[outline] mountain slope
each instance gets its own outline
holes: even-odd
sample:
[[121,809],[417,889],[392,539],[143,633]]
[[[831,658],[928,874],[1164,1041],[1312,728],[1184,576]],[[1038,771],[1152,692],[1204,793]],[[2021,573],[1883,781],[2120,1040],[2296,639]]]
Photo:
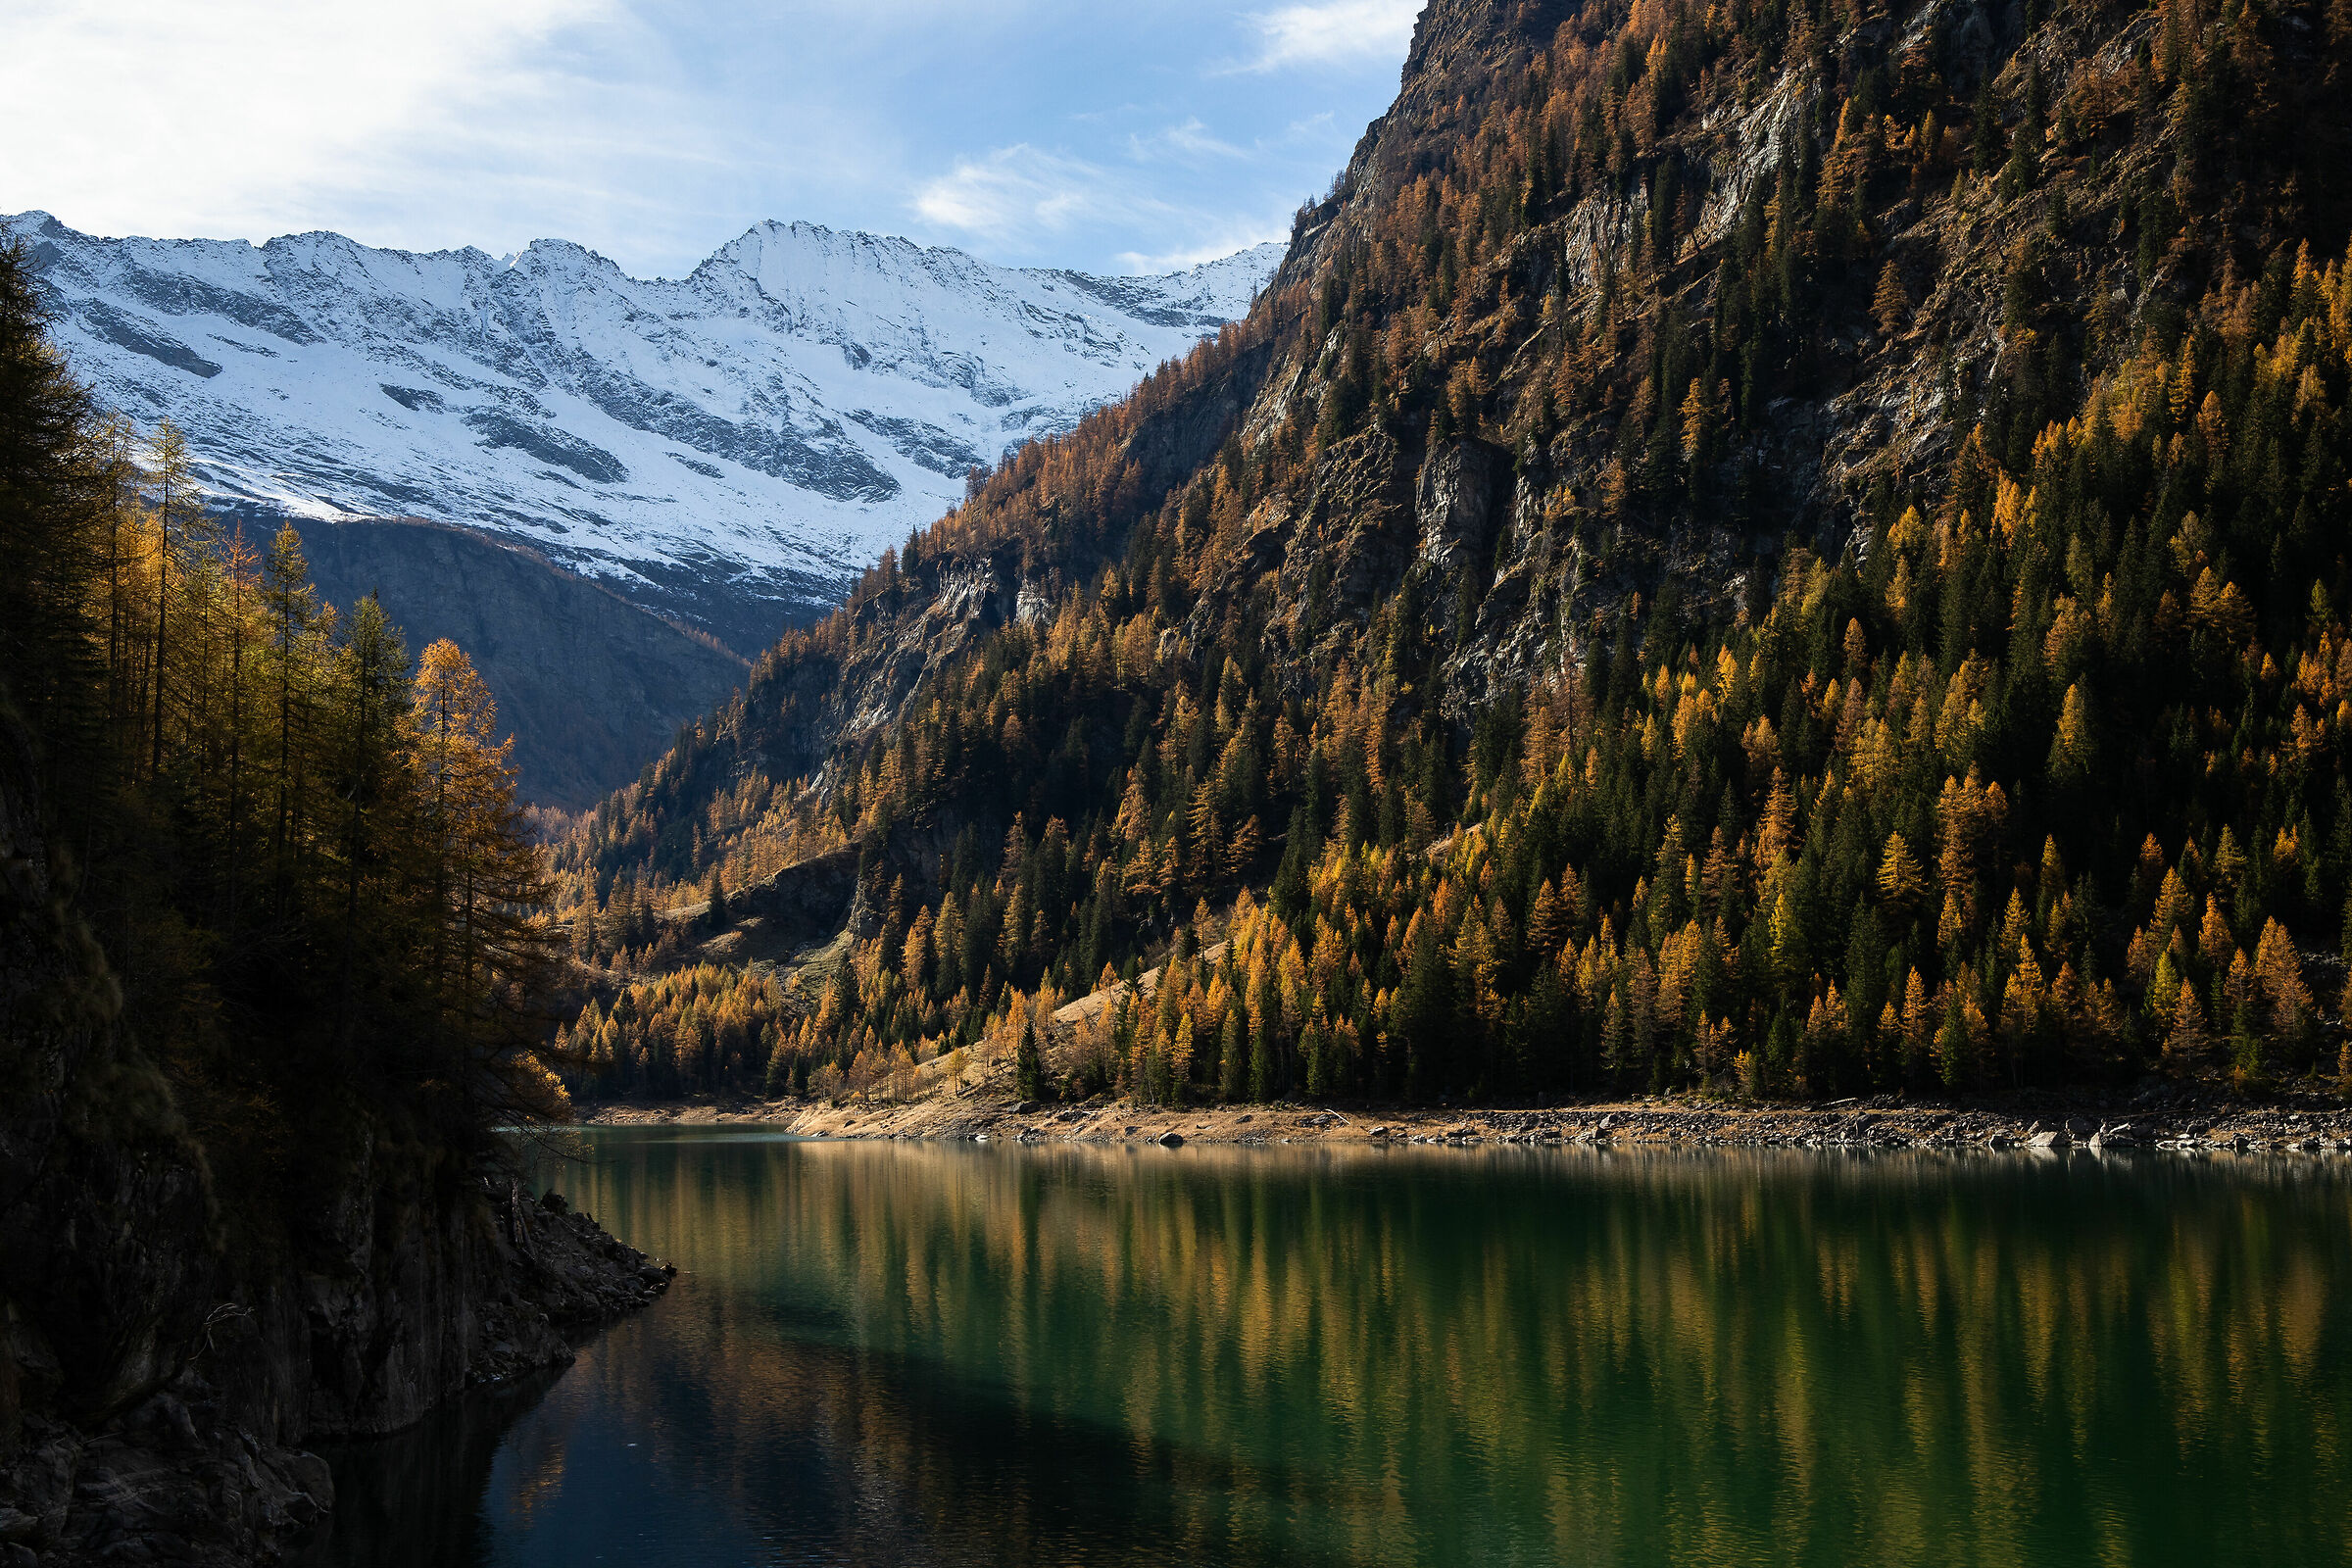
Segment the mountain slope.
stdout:
[[[591,1009],[572,1032],[610,1062],[605,1081],[881,1082],[906,1055],[1013,1038],[1051,1003],[1174,942],[1181,961],[1154,1007],[1056,1048],[1046,1076],[1154,1096],[1551,1091],[1610,1083],[1838,1093],[2227,1070],[2242,1083],[2352,1069],[2335,1010],[2352,871],[2352,788],[2345,765],[2352,290],[2348,23],[2338,6],[2113,7],[1546,5],[1437,0],[1421,18],[1401,86],[1245,324],[1068,437],[1025,449],[964,506],[867,577],[842,612],[761,660],[751,684],[564,847],[588,952],[641,945],[640,906],[677,888],[757,881],[836,843],[859,847],[851,961],[810,992],[735,999],[726,1052],[675,1059],[662,1015]],[[1236,902],[1218,964],[1181,963],[1201,913]]]
[[24,239],[60,316],[56,335],[102,399],[146,424],[169,415],[184,427],[215,499],[309,517],[414,516],[473,526],[521,543],[745,650],[764,646],[783,622],[829,607],[854,572],[962,494],[966,473],[1028,436],[1057,431],[1245,309],[1276,258],[1271,245],[1161,278],[1118,278],[992,267],[956,252],[804,224],[756,226],[678,280],[638,280],[580,246],[546,240],[502,261],[472,250],[420,255],[370,249],[327,232],[247,243],[94,238],[35,212],[0,220],[0,233]]
[[299,532],[319,597],[348,616],[362,597],[373,594],[415,653],[445,637],[466,649],[511,730],[518,795],[530,804],[578,811],[624,783],[673,740],[678,728],[718,703],[741,682],[747,666],[717,645],[637,608],[601,583],[564,571],[534,552],[446,524],[371,519],[355,523],[302,522]]

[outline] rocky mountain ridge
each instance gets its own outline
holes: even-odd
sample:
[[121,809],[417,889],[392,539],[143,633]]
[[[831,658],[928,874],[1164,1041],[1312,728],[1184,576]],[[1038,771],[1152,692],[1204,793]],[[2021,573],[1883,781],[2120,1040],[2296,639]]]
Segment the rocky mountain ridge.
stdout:
[[471,249],[423,255],[372,249],[328,232],[247,242],[98,238],[30,212],[0,220],[0,235],[24,242],[58,314],[57,337],[102,399],[146,425],[168,416],[185,427],[207,491],[222,505],[324,520],[402,515],[457,523],[521,542],[746,652],[766,645],[783,622],[823,610],[880,551],[961,497],[968,473],[1030,436],[1058,431],[1246,309],[1278,257],[1271,245],[1161,277],[1099,277],[1067,270],[1006,269],[898,239],[771,221],[748,230],[679,280],[638,279],[581,246],[548,239],[502,260]]

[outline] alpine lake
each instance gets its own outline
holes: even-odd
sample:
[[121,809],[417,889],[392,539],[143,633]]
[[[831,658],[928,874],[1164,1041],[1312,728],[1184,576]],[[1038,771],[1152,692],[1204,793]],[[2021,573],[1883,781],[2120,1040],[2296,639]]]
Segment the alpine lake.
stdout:
[[591,1129],[533,1175],[682,1272],[667,1298],[588,1345],[569,1371],[473,1395],[407,1433],[334,1451],[339,1507],[316,1560],[328,1565],[837,1564],[2324,1564],[2352,1557],[2352,1161],[2309,1157],[1521,1149],[1341,1151],[800,1141],[750,1129]]

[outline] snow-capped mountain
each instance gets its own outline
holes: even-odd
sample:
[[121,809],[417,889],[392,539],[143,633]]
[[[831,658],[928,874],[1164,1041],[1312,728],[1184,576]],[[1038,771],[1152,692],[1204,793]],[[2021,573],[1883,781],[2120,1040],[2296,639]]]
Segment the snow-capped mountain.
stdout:
[[650,606],[696,620],[741,647],[765,642],[788,612],[833,599],[846,577],[962,496],[966,472],[1029,437],[1061,430],[1248,307],[1282,256],[1271,244],[1165,277],[1112,277],[990,266],[955,251],[799,223],[758,225],[678,280],[637,279],[581,246],[546,240],[502,261],[472,249],[420,255],[369,248],[330,232],[249,242],[94,238],[34,212],[0,220],[0,232],[24,240],[58,309],[58,336],[101,398],[146,426],[168,415],[185,428],[204,481],[221,503],[325,520],[402,515],[466,524],[524,542]]

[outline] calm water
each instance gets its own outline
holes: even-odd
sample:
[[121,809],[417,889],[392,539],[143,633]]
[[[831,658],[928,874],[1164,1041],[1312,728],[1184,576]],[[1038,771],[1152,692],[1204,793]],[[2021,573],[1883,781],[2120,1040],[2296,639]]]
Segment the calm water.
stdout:
[[346,1564],[1876,1563],[2342,1563],[2352,1548],[2352,1182],[2332,1163],[1549,1152],[1330,1156],[1302,1152],[817,1144],[721,1132],[606,1129],[585,1139],[594,1161],[555,1179],[617,1234],[681,1265],[669,1298],[588,1348],[568,1374],[467,1403],[410,1435],[337,1456],[344,1504],[326,1561]]

